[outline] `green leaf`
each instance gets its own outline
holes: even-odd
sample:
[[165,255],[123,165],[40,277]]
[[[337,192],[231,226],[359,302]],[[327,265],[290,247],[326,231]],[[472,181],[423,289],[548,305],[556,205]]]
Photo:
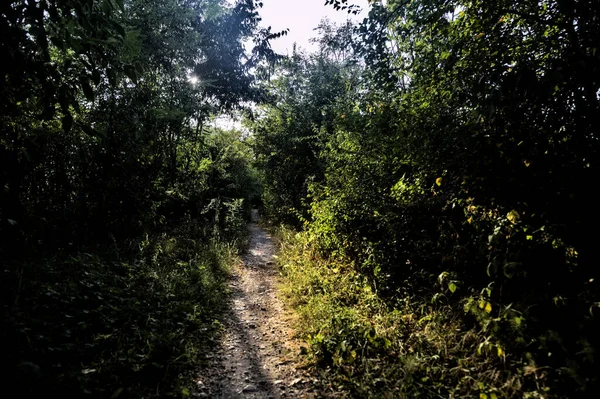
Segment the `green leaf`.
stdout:
[[97,369],[93,369],[89,368],[91,369],[84,369],[82,370],[82,374],[89,374],[94,373],[98,370]]
[[114,7],[111,1],[112,0],[104,0],[102,3],[101,8],[102,6],[102,11],[107,14],[109,14],[113,11]]
[[124,11],[124,4],[123,0],[113,0],[114,4],[122,11]]
[[124,387],[120,387],[111,395],[111,399],[115,399],[119,397],[123,391],[124,389]]
[[[503,349],[500,345],[497,345],[497,353],[498,357],[503,357],[505,353]],[[496,395],[492,396],[495,397],[495,396]]]
[[448,285],[449,290],[453,293],[457,290],[457,286],[454,282],[450,282]]

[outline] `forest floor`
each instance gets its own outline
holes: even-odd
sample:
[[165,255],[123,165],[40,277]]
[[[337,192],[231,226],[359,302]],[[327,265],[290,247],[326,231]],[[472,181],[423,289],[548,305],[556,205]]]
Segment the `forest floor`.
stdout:
[[256,224],[250,224],[251,238],[249,248],[241,263],[234,268],[230,281],[230,302],[223,321],[224,328],[215,351],[208,355],[208,367],[200,371],[197,376],[195,397],[230,398],[310,398],[322,396],[316,379],[311,377],[299,359],[301,349],[301,341],[296,337],[292,328],[294,313],[284,307],[278,288],[280,276],[278,267],[273,260],[275,248],[270,236]]

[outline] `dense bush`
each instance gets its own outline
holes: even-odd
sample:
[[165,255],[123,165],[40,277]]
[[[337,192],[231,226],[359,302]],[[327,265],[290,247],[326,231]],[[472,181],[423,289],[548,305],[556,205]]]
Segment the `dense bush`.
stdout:
[[[247,157],[228,153],[245,151],[230,140],[210,138],[209,118],[212,114],[235,109],[241,102],[258,98],[258,91],[249,72],[269,53],[263,42],[269,39],[258,28],[258,15],[253,1],[239,1],[227,8],[215,2],[191,1],[161,1],[157,2],[108,0],[98,1],[5,1],[0,8],[1,48],[6,60],[1,66],[0,135],[0,250],[3,257],[19,256],[30,251],[52,251],[59,247],[110,243],[145,233],[177,207],[186,204],[174,217],[182,216],[184,212],[199,214],[215,197],[228,196],[221,203],[250,195],[244,167]],[[247,61],[242,41],[253,37],[261,47]],[[218,140],[224,140],[228,150],[219,147]]]
[[[217,329],[227,270],[245,239],[245,222],[252,202],[256,202],[261,187],[248,144],[242,133],[216,128],[211,116],[240,108],[242,103],[259,98],[260,92],[249,69],[261,67],[264,59],[273,56],[267,41],[278,35],[258,28],[257,3],[245,0],[232,2],[183,0],[142,1],[138,0],[13,0],[0,3],[0,249],[2,308],[2,365],[8,384],[6,391],[21,398],[53,394],[64,397],[174,397],[190,395],[188,373],[198,365],[200,351],[206,351]],[[243,43],[251,37],[258,46],[248,58]]]
[[[473,328],[472,323],[458,314],[450,299],[440,294],[427,301],[416,295],[408,293],[394,301],[383,300],[369,279],[345,259],[325,258],[321,256],[319,247],[311,242],[311,233],[298,234],[284,230],[279,233],[282,243],[280,262],[284,276],[283,292],[299,314],[298,331],[309,344],[308,353],[316,366],[315,370],[333,391],[327,393],[358,397],[478,397],[483,398],[518,397],[545,397],[549,390],[545,372],[526,359],[507,353],[505,345],[500,343],[488,332]],[[476,305],[474,310],[482,314],[488,314]]]
[[220,319],[226,293],[228,269],[237,260],[237,248],[217,241],[206,242],[198,225],[190,220],[179,227],[130,243],[137,248],[136,253],[125,257],[113,253],[99,254],[95,251],[57,255],[47,260],[33,259],[4,267],[2,287],[5,301],[2,339],[3,363],[6,367],[6,390],[22,397],[36,397],[49,394],[62,397],[180,397],[193,388],[193,373],[211,348],[211,340],[220,328]]
[[[305,208],[287,216],[306,226],[308,239],[322,256],[350,265],[392,309],[404,298],[410,298],[412,308],[425,306],[442,298],[453,318],[459,317],[464,337],[485,335],[485,344],[501,350],[512,370],[503,376],[505,384],[512,375],[536,375],[515,391],[495,384],[494,394],[507,397],[517,394],[564,397],[592,397],[600,388],[595,369],[600,328],[596,310],[599,302],[594,231],[600,215],[593,202],[594,177],[597,173],[598,126],[600,74],[598,8],[597,2],[522,1],[448,2],[392,1],[373,5],[369,17],[355,30],[353,56],[339,61],[324,51],[303,62],[330,64],[329,73],[344,80],[344,91],[321,92],[321,115],[329,115],[330,124],[313,117],[311,128],[319,142],[318,153],[293,178],[307,186],[306,191],[279,191],[292,181],[278,173],[276,158],[307,159],[304,153],[280,144],[297,138],[296,130],[256,129],[257,141],[269,144],[258,148],[267,172],[274,176],[270,189]],[[307,107],[294,99],[312,98],[313,87],[307,83],[282,97],[284,105],[266,109],[265,122],[279,115],[301,115]],[[305,82],[314,74],[329,76],[316,68],[306,72]]]

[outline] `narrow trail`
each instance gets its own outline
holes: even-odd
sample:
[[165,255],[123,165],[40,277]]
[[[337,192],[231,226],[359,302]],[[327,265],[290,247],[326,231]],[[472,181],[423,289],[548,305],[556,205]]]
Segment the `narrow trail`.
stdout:
[[224,323],[225,327],[218,347],[210,356],[210,366],[200,373],[196,382],[198,391],[193,395],[200,397],[223,398],[313,398],[319,396],[315,387],[316,381],[310,378],[305,371],[299,368],[297,357],[300,347],[300,342],[294,338],[290,323],[291,314],[285,310],[276,288],[279,277],[279,273],[273,261],[274,247],[270,236],[256,224],[250,224],[251,238],[249,249],[242,264],[236,266],[230,282],[231,296]]

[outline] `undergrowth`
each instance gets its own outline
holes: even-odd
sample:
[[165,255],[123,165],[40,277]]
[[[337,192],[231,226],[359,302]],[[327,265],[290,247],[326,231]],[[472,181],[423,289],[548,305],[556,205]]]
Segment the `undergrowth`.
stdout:
[[201,364],[202,354],[211,348],[211,340],[221,328],[220,318],[222,306],[227,293],[226,282],[230,265],[237,261],[237,246],[203,238],[192,222],[183,226],[133,243],[133,254],[125,255],[84,252],[57,255],[50,259],[19,262],[18,266],[4,265],[2,282],[4,327],[2,337],[3,362],[12,372],[7,379],[9,385],[5,390],[18,393],[18,397],[72,397],[119,398],[184,397],[191,395],[192,373]]
[[527,398],[546,398],[546,384],[544,371],[530,358],[507,353],[503,345],[477,325],[472,314],[479,312],[483,318],[489,309],[485,306],[472,306],[473,299],[455,302],[450,301],[442,294],[425,297],[409,295],[393,301],[380,298],[372,282],[347,260],[323,257],[310,239],[309,233],[296,233],[282,228],[278,234],[281,246],[279,260],[284,276],[283,290],[288,302],[299,313],[298,332],[309,344],[307,354],[324,381],[339,395],[358,397],[456,398],[470,397],[489,399],[520,397]]

